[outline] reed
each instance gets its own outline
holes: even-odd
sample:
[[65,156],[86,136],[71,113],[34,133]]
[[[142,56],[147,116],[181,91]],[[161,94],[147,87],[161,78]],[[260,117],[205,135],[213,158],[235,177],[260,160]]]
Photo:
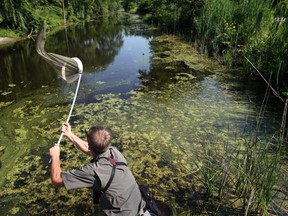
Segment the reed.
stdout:
[[[257,119],[257,124],[254,133],[250,134],[249,139],[244,139],[244,154],[241,154],[239,150],[237,155],[242,155],[238,157],[237,170],[239,170],[236,183],[236,191],[243,201],[243,210],[245,210],[245,215],[249,214],[251,208],[264,215],[268,215],[268,209],[272,202],[274,194],[273,190],[278,187],[278,180],[283,174],[283,160],[285,162],[283,146],[285,140],[285,136],[287,116],[287,110],[288,100],[285,101],[280,95],[280,93],[274,89],[270,83],[271,80],[267,81],[257,68],[251,61],[247,59],[251,66],[256,70],[259,75],[267,84],[267,89]],[[264,138],[258,138],[257,133],[261,127],[269,97],[271,92],[284,104],[281,127],[278,132],[276,131],[274,136],[268,139]]]
[[251,60],[259,70],[261,70],[264,76],[268,78],[273,70],[272,81],[279,83],[283,89],[283,84],[287,79],[286,75],[288,67],[287,57],[288,47],[287,43],[288,25],[287,17],[288,3],[283,1],[273,5],[270,0],[241,1],[221,0],[207,0],[199,15],[194,18],[193,25],[193,35],[202,53],[204,53],[222,60],[227,65],[233,67],[244,66],[244,71],[247,76],[253,75],[254,79],[257,75],[253,67],[243,57],[245,56]]
[[231,62],[231,53],[233,55],[233,60],[236,61],[236,57],[239,58],[238,53],[246,44],[250,44],[251,39],[262,33],[262,29],[267,29],[267,25],[271,24],[271,18],[272,14],[271,5],[271,1],[267,0],[259,1],[260,0],[250,1],[239,1],[223,0],[219,1],[215,0],[207,0],[202,10],[198,16],[194,18],[195,35],[199,45],[202,49],[202,51],[212,55],[216,55],[225,56],[226,54],[230,55],[227,57]]
[[[270,25],[266,25],[265,29],[263,31],[262,35],[258,35],[244,50],[245,56],[250,59],[253,63],[263,74],[266,78],[273,74],[272,79],[276,85],[282,85],[287,79],[286,75],[288,67],[287,57],[288,47],[287,37],[288,31],[288,23],[286,17],[285,19],[288,10],[286,6],[278,10],[275,10],[275,14],[270,21]],[[249,63],[249,62],[244,61],[245,71],[249,73],[255,74],[255,70]]]
[[[218,144],[220,140],[215,140],[214,146],[208,143],[202,146],[201,156],[197,159],[202,162],[202,167],[198,176],[200,182],[204,189],[205,199],[202,203],[204,206],[198,208],[205,209],[205,205],[212,202],[214,206],[213,212],[221,214],[224,208],[242,212],[243,215],[257,214],[266,215],[271,211],[273,202],[279,186],[279,180],[285,171],[283,169],[284,158],[283,139],[283,133],[276,134],[271,138],[256,137],[256,131],[248,135],[244,136],[244,134],[223,144],[222,148],[212,148]],[[281,200],[277,200],[279,203],[277,208],[281,210]],[[285,124],[282,124],[280,131],[284,131]],[[286,118],[286,111],[284,111],[283,118]],[[277,209],[272,213],[278,214]],[[211,205],[209,210],[211,211]]]
[[252,138],[244,142],[244,154],[238,153],[239,157],[237,159],[236,167],[235,167],[237,171],[236,176],[236,180],[235,189],[237,194],[241,199],[243,204],[242,207],[246,215],[253,211],[260,212],[262,216],[268,214],[268,209],[273,197],[273,190],[276,185],[281,174],[282,163],[281,156],[282,149],[280,143],[273,144],[269,141],[262,142],[256,137],[252,137]]
[[[269,211],[278,186],[278,181],[283,173],[283,150],[280,140],[264,140],[262,141],[254,136],[251,135],[251,137],[246,139],[241,139],[244,143],[238,142],[238,150],[231,151],[231,142],[229,150],[227,147],[221,156],[219,152],[210,150],[206,152],[202,159],[204,161],[199,178],[202,182],[202,186],[205,190],[205,200],[204,205],[209,200],[215,204],[214,209],[215,212],[221,213],[220,206],[225,205],[225,208],[231,208],[236,210],[240,207],[243,214],[248,215],[252,213],[259,213],[262,215],[267,215]],[[235,205],[233,202],[239,202],[243,203]]]

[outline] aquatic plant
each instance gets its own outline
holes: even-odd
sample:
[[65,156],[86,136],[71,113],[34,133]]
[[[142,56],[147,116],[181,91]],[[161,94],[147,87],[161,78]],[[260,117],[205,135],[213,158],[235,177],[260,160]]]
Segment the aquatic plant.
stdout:
[[[237,168],[238,168],[236,183],[236,191],[242,199],[243,203],[243,207],[246,215],[250,212],[254,210],[259,211],[261,215],[267,214],[269,207],[273,198],[274,190],[280,177],[282,171],[282,167],[281,144],[276,146],[268,141],[264,143],[257,141],[257,139],[252,139],[245,142],[245,150],[243,155],[239,153],[239,160]],[[271,152],[271,148],[276,149]]]
[[[172,50],[167,50],[155,47],[157,51],[153,58],[158,58],[155,64],[163,63],[163,74],[168,70],[175,73],[169,77],[170,82],[160,85],[159,89],[144,84],[138,88],[127,93],[116,94],[100,94],[94,93],[95,102],[86,104],[78,103],[71,118],[73,132],[79,136],[85,139],[85,132],[92,125],[102,125],[111,129],[113,133],[113,145],[119,148],[127,158],[128,164],[135,176],[139,184],[149,185],[154,198],[168,204],[173,207],[173,214],[186,215],[191,213],[208,214],[212,212],[226,212],[230,209],[237,213],[241,208],[254,210],[259,207],[255,203],[247,208],[251,191],[250,178],[256,181],[259,176],[259,182],[263,180],[262,185],[267,185],[265,181],[270,181],[269,188],[261,190],[269,197],[277,179],[277,169],[268,166],[273,158],[273,154],[269,154],[265,159],[265,153],[270,153],[268,146],[257,145],[259,151],[264,149],[263,155],[258,155],[259,163],[255,168],[259,167],[258,174],[253,177],[247,170],[247,164],[243,163],[243,159],[251,155],[251,146],[245,144],[243,137],[234,135],[240,132],[246,123],[248,114],[255,118],[255,112],[245,103],[241,103],[239,97],[224,89],[210,77],[201,76],[201,73],[213,73],[208,68],[222,68],[212,64],[196,66],[198,73],[192,69],[188,58],[194,51],[180,52],[184,46],[180,40],[168,40],[174,37],[163,36],[157,39]],[[6,143],[5,148],[0,155],[1,161],[10,166],[8,170],[0,169],[0,173],[6,173],[7,177],[0,191],[1,209],[4,213],[25,214],[33,215],[46,214],[54,215],[73,214],[90,215],[99,210],[92,208],[91,190],[84,189],[68,192],[63,188],[53,187],[50,182],[48,149],[58,137],[58,128],[66,118],[67,103],[48,104],[49,98],[57,99],[57,93],[41,94],[49,89],[42,88],[39,95],[19,102],[6,107],[1,117],[1,142]],[[61,162],[63,170],[73,169],[86,164],[90,160],[83,155],[69,142],[64,138],[61,144]],[[259,175],[264,170],[274,175],[273,179],[269,180],[267,175]],[[180,71],[176,66],[180,61],[184,65]],[[268,205],[271,200],[256,202]],[[202,56],[192,60],[197,63],[201,61]],[[264,197],[256,189],[255,193],[260,198]],[[183,58],[177,58],[176,53],[180,53]],[[267,165],[260,168],[261,162]],[[17,134],[17,139],[10,140]],[[105,83],[99,83],[104,87]],[[163,54],[167,57],[162,59]]]

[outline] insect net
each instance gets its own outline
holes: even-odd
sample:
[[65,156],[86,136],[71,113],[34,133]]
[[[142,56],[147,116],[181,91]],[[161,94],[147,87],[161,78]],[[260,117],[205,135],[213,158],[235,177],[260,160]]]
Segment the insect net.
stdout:
[[83,68],[81,68],[82,64],[80,60],[77,58],[72,58],[53,53],[45,51],[46,33],[46,24],[44,21],[38,32],[37,38],[36,49],[36,50],[40,56],[42,56],[47,63],[52,66],[58,75],[67,82],[71,83],[78,79],[79,77],[80,72],[81,74]]

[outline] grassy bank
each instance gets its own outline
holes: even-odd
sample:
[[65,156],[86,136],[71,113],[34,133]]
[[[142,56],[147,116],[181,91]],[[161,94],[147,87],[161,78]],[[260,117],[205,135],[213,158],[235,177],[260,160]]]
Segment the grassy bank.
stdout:
[[0,28],[0,37],[4,37],[15,38],[19,38],[20,36],[15,32],[9,29],[6,29]]
[[288,48],[287,38],[288,30],[288,23],[287,19],[288,3],[284,0],[277,1],[265,0],[246,1],[223,0],[202,0],[160,1],[144,0],[140,2],[124,0],[124,5],[126,10],[135,11],[143,15],[144,19],[149,22],[159,26],[165,31],[175,34],[180,34],[195,42],[199,48],[200,52],[216,59],[227,66],[234,68],[243,68],[242,73],[242,77],[246,79],[262,79],[250,63],[246,59],[250,60],[263,75],[267,79],[271,78],[273,85],[283,96],[287,94],[287,85],[286,87],[288,64],[287,58]]

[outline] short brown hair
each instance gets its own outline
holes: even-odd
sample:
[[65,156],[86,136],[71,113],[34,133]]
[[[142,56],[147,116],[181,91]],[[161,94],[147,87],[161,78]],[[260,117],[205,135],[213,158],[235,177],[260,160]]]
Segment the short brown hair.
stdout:
[[111,132],[103,127],[101,126],[92,126],[89,130],[87,134],[87,139],[89,147],[89,149],[93,152],[97,154],[100,154],[106,151],[109,147],[111,143],[112,137]]

